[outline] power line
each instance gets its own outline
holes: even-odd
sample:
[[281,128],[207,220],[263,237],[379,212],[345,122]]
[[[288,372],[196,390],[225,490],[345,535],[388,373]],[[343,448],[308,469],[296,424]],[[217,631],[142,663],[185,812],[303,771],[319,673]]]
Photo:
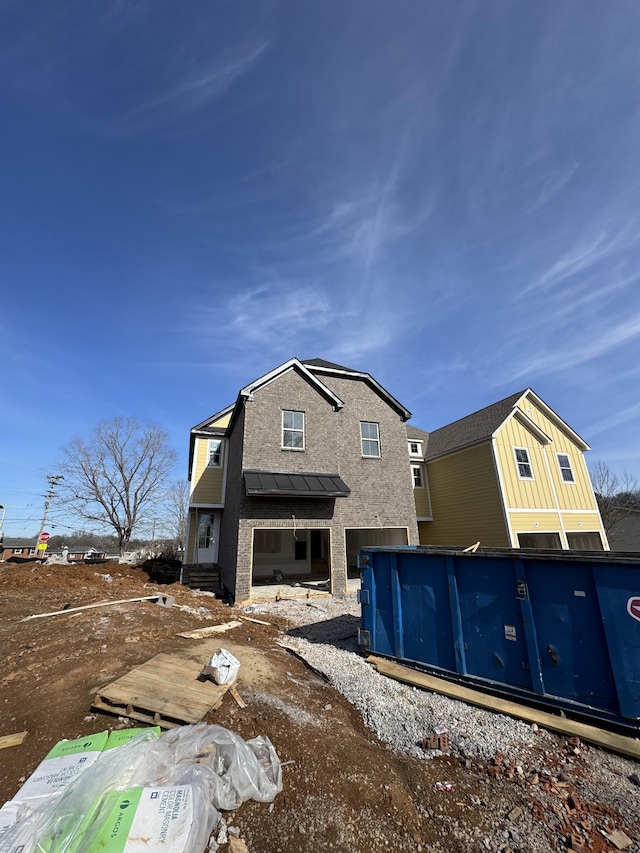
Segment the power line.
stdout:
[[34,469],[26,468],[9,463],[4,462],[0,460],[0,466],[14,470],[18,471],[27,472],[27,473],[41,475],[41,471],[37,471]]

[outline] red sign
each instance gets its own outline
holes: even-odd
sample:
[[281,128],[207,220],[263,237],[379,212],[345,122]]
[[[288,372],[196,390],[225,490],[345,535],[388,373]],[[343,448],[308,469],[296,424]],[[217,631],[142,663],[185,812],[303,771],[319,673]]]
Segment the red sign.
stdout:
[[627,603],[627,610],[630,615],[636,620],[640,621],[640,596],[635,596],[630,598]]
[[42,532],[40,535],[40,541],[42,542],[46,542],[48,541],[50,537],[50,533],[46,532]]

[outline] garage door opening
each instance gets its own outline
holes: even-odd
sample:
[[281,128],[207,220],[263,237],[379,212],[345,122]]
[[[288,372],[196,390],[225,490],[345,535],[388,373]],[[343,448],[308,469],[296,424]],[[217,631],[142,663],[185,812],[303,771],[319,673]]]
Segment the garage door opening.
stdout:
[[361,547],[368,546],[403,546],[408,544],[408,533],[407,528],[370,528],[346,529],[347,574],[349,579],[359,578],[359,571],[357,565],[357,557]]
[[331,570],[330,547],[330,532],[328,528],[299,528],[295,530],[289,529],[254,529],[253,538],[252,582],[253,586],[285,583],[315,586],[319,583],[329,583]]
[[567,532],[567,538],[569,549],[573,550],[588,551],[603,551],[604,549],[600,533],[596,531],[589,532],[589,531],[584,532]]
[[553,532],[549,533],[518,533],[519,548],[547,550],[561,550],[562,546],[559,533]]

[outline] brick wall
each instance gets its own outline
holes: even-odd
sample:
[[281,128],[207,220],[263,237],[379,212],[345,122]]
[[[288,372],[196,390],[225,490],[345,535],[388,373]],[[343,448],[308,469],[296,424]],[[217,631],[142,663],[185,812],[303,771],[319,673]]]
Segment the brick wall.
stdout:
[[[236,423],[230,441],[226,503],[222,521],[219,558],[222,582],[240,601],[249,597],[251,584],[252,530],[256,527],[293,527],[293,515],[298,528],[331,527],[332,590],[337,594],[343,594],[347,586],[344,528],[388,527],[407,527],[409,544],[419,543],[406,439],[406,427],[400,416],[362,380],[321,375],[321,379],[346,405],[336,413],[325,398],[297,372],[291,370],[257,391],[253,400],[246,402],[243,415]],[[242,468],[284,471],[338,473],[351,489],[350,497],[333,499],[291,499],[246,497],[241,478]],[[281,449],[283,408],[305,412],[305,451],[294,451]],[[360,421],[379,423],[381,458],[361,458]]]

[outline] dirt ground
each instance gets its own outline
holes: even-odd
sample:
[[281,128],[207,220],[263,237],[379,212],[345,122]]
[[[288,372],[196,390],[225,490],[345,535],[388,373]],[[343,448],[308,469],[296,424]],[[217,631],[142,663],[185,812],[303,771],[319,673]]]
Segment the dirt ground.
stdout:
[[[354,853],[377,851],[550,850],[615,850],[599,830],[623,830],[633,843],[628,850],[640,850],[640,824],[608,806],[572,800],[587,765],[575,756],[575,746],[558,737],[557,755],[540,756],[539,774],[533,766],[522,772],[499,756],[491,766],[447,756],[424,761],[392,752],[366,728],[359,713],[339,693],[276,642],[286,625],[245,623],[222,636],[221,643],[242,661],[238,690],[248,705],[243,710],[228,692],[220,708],[204,719],[227,727],[247,738],[262,734],[270,737],[283,763],[284,788],[272,805],[247,802],[226,820],[239,828],[250,853],[287,853],[326,850]],[[1,736],[28,730],[25,743],[0,751],[0,803],[9,800],[57,740],[138,724],[91,710],[92,699],[99,689],[160,652],[191,648],[199,642],[178,637],[177,633],[237,618],[240,612],[212,598],[179,585],[155,586],[141,570],[113,563],[96,566],[42,566],[30,564],[0,564],[1,621],[0,628]],[[175,596],[177,606],[167,609],[150,602],[120,604],[23,622],[23,617],[98,602],[159,593]],[[447,780],[456,786],[450,791],[435,791],[435,782]],[[210,639],[202,644],[203,664],[210,654]]]

